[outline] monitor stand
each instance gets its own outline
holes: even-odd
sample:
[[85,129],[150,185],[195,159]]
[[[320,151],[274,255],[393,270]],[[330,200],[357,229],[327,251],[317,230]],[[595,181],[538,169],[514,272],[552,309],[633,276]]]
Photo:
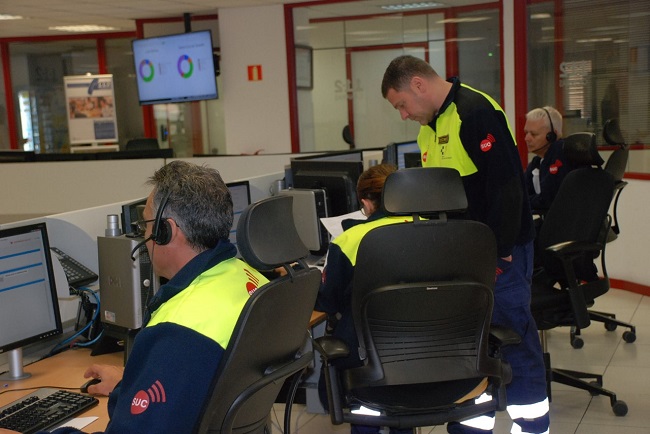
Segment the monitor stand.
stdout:
[[18,348],[7,352],[9,369],[7,373],[0,375],[0,380],[5,381],[12,381],[19,380],[31,377],[31,373],[25,373],[23,367],[23,352],[22,348]]

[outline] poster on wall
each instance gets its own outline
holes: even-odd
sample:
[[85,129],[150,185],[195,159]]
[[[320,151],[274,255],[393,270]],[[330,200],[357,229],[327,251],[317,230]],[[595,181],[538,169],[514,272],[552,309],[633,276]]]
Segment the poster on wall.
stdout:
[[112,74],[102,74],[100,75],[64,76],[64,84],[70,141],[70,145],[106,143],[112,143],[117,142],[118,138],[116,114]]

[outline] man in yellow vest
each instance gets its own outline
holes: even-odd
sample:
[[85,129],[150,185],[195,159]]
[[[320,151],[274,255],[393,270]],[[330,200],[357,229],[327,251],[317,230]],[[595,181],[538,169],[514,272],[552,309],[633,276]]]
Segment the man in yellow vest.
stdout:
[[[512,365],[513,379],[507,388],[508,404],[507,409],[513,421],[512,433],[547,433],[549,429],[548,404],[543,356],[535,322],[530,312],[530,306],[534,232],[528,198],[525,188],[523,170],[515,140],[503,110],[491,97],[464,84],[456,77],[446,80],[438,75],[427,62],[412,56],[400,56],[392,61],[385,72],[382,84],[382,94],[399,112],[403,120],[410,119],[421,124],[418,140],[423,167],[448,167],[457,169],[462,177],[468,200],[468,217],[486,224],[493,230],[497,241],[497,265],[494,295],[495,301],[492,322],[515,330],[522,338],[521,344],[503,349],[504,358]],[[451,433],[491,433],[494,426],[494,413],[458,423],[449,423],[447,429]]]
[[[101,382],[88,388],[90,394],[109,395],[108,410],[110,420],[105,433],[196,433],[204,403],[209,397],[218,366],[242,309],[251,294],[269,280],[236,257],[236,247],[228,240],[233,221],[233,204],[229,190],[216,170],[182,161],[174,161],[157,170],[150,180],[153,190],[147,200],[142,221],[138,222],[144,231],[147,248],[156,274],[170,280],[158,290],[148,305],[143,328],[136,337],[125,368],[103,365],[93,365],[85,372],[87,377],[100,378]],[[82,433],[74,428],[59,428],[53,432],[59,434]]]

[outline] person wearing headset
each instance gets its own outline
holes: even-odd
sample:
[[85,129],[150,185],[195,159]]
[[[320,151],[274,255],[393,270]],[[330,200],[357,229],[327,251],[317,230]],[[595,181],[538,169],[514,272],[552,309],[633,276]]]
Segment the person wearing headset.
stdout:
[[[269,281],[258,272],[236,257],[236,247],[228,240],[233,221],[233,205],[229,190],[216,170],[182,161],[174,161],[157,170],[148,182],[154,187],[147,199],[140,225],[145,229],[145,243],[156,274],[168,279],[149,302],[141,331],[137,335],[125,368],[103,365],[92,365],[84,376],[101,379],[100,383],[88,387],[89,394],[109,395],[108,407],[109,421],[105,433],[190,433],[196,431],[204,404],[208,398],[220,361],[241,311],[251,293]],[[72,428],[58,428],[53,433],[65,434],[82,432]]]
[[562,181],[571,168],[563,153],[562,124],[562,116],[555,108],[548,106],[532,109],[526,115],[526,120],[524,128],[526,144],[529,152],[535,154],[527,167],[525,175],[528,194],[532,211],[536,214],[542,215],[548,210],[558,191]]

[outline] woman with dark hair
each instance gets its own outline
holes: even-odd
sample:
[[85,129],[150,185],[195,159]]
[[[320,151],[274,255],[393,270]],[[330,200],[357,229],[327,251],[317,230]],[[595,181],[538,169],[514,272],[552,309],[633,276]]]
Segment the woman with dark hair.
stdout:
[[[362,213],[367,216],[367,220],[345,220],[343,224],[345,231],[332,241],[328,249],[327,260],[316,305],[316,310],[326,312],[328,316],[328,328],[333,336],[340,338],[349,346],[350,356],[333,362],[340,368],[346,369],[361,366],[362,362],[358,353],[358,342],[351,312],[352,285],[358,247],[365,234],[377,227],[411,220],[409,217],[386,216],[381,207],[381,195],[386,178],[398,169],[392,164],[381,164],[371,167],[360,175],[357,185],[357,195],[359,199]],[[352,425],[351,434],[379,434],[379,427]],[[327,405],[324,374],[320,373],[319,390],[323,405]],[[400,430],[391,429],[390,434],[412,434],[412,429]]]

